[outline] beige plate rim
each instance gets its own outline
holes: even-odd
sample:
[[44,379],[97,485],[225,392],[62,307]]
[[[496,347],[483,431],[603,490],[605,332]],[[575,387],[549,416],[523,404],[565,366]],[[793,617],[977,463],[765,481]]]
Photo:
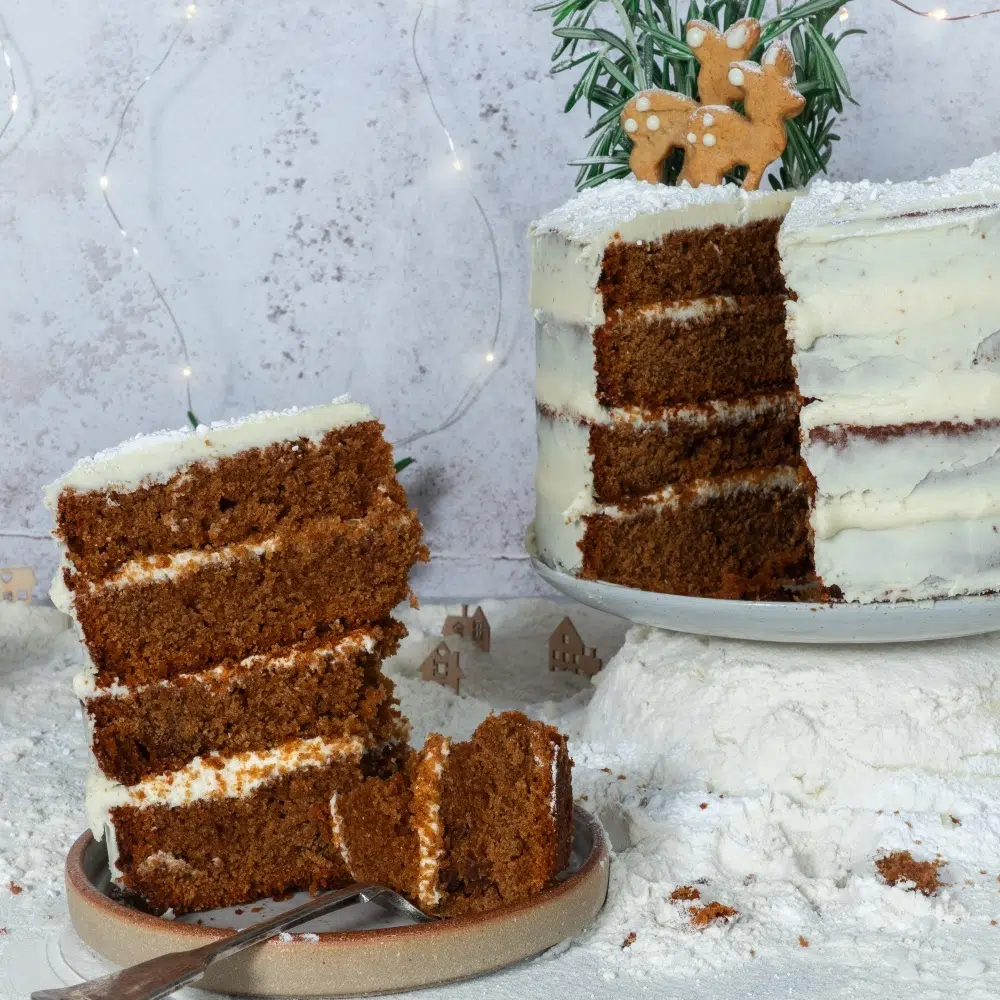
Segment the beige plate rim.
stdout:
[[[443,984],[484,974],[537,954],[584,929],[598,913],[606,899],[610,866],[610,850],[601,826],[593,816],[577,805],[574,810],[575,838],[588,837],[591,850],[578,869],[534,897],[483,913],[432,923],[371,929],[317,933],[316,940],[284,942],[274,939],[211,967],[199,985],[221,992],[276,996],[337,996],[388,993]],[[170,951],[193,949],[231,934],[227,929],[161,919],[109,898],[94,885],[86,870],[85,856],[95,842],[89,830],[78,838],[67,855],[65,873],[71,922],[85,944],[118,965],[131,965]]]

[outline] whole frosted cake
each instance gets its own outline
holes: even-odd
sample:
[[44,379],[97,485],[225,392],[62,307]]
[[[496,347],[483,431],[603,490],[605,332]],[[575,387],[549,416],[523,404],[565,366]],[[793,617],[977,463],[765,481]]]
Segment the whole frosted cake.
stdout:
[[1000,583],[1000,499],[993,455],[1000,447],[1000,297],[996,293],[1000,206],[1000,154],[928,182],[884,185],[815,183],[806,194],[744,192],[733,187],[671,188],[628,180],[612,181],[579,195],[532,226],[532,306],[536,320],[538,445],[535,534],[539,557],[561,571],[649,590],[724,598],[808,597],[865,602],[991,593]]

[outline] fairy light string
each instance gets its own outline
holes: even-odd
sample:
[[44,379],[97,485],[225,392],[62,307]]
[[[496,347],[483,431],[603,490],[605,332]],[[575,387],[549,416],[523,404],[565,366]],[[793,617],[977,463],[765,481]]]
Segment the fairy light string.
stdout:
[[[406,445],[448,429],[462,419],[480,397],[497,372],[506,366],[510,356],[510,350],[500,355],[498,349],[502,325],[504,284],[498,244],[494,228],[482,203],[475,191],[470,188],[468,193],[482,221],[486,231],[494,266],[496,293],[495,319],[491,338],[484,356],[487,368],[475,377],[443,420],[429,428],[417,431],[396,442],[397,445]],[[466,166],[459,154],[451,133],[439,110],[427,75],[420,60],[417,48],[417,35],[427,0],[421,0],[411,32],[411,49],[412,57],[433,114],[445,136],[452,168],[457,172],[463,172]]]
[[138,245],[130,239],[128,231],[110,196],[110,168],[125,134],[125,127],[129,113],[144,89],[164,67],[180,41],[189,30],[189,23],[196,14],[197,8],[193,2],[184,8],[184,19],[172,37],[165,51],[153,68],[142,80],[125,103],[118,117],[116,134],[108,150],[98,182],[103,201],[122,238],[127,241],[132,257],[148,281],[155,297],[166,313],[176,335],[182,360],[181,374],[184,380],[187,417],[193,427],[197,427],[199,422],[195,415],[192,398],[191,379],[193,374],[186,336],[176,315],[160,285],[141,257]]
[[11,126],[19,109],[20,100],[17,85],[17,80],[8,45],[8,39],[0,36],[0,54],[9,77],[10,87],[10,93],[8,103],[8,113],[0,129],[0,141],[4,138]]
[[[890,0],[897,6],[910,13],[923,18],[941,22],[952,22],[970,20],[1000,14],[1000,8],[994,8],[962,14],[952,15],[944,8],[935,8],[927,10],[918,9],[901,0]],[[850,15],[847,7],[845,6],[840,9],[838,16],[841,22],[847,21]]]

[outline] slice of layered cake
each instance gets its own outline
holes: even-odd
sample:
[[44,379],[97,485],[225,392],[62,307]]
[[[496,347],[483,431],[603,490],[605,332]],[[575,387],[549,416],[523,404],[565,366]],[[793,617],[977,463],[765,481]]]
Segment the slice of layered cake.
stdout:
[[106,839],[114,878],[158,909],[195,910],[249,901],[291,889],[343,884],[350,876],[331,837],[328,800],[337,792],[355,786],[407,732],[379,663],[394,652],[405,630],[388,615],[408,594],[407,574],[415,561],[425,557],[420,524],[395,476],[391,449],[367,407],[341,402],[305,410],[258,414],[245,420],[134,439],[119,448],[83,461],[46,491],[66,563],[53,589],[53,599],[77,619],[89,660],[75,687],[84,703],[96,768],[87,785],[87,805],[94,836]]
[[564,737],[555,729],[514,711],[487,718],[467,742],[454,743],[437,734],[430,735],[421,751],[407,749],[358,785],[334,796],[331,805],[335,836],[345,866],[357,880],[390,886],[407,896],[424,911],[450,917],[524,899],[546,887],[569,864],[572,828],[571,764]]
[[779,234],[782,268],[796,300],[789,303],[789,327],[799,388],[806,401],[802,411],[802,453],[817,487],[812,515],[816,569],[826,584],[851,601],[914,599],[990,592],[1000,589],[1000,189],[1000,155],[995,154],[939,178],[921,182],[890,184],[817,182],[793,204]]
[[776,234],[793,196],[786,193],[746,193],[735,187],[674,188],[627,179],[586,191],[532,226],[532,304],[537,326],[538,452],[535,531],[539,556],[552,566],[584,577],[677,594],[738,598],[759,596],[810,577],[808,520],[812,484],[800,461],[798,438],[799,401],[784,322],[787,293],[778,260]]

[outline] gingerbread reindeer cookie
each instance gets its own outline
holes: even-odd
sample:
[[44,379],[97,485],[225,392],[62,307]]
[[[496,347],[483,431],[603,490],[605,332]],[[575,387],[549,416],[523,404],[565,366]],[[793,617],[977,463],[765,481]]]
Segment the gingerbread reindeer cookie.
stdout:
[[699,107],[692,113],[681,180],[696,186],[700,184],[721,185],[726,174],[739,165],[747,166],[747,174],[743,184],[744,190],[757,190],[768,166],[783,153],[787,143],[785,122],[799,114],[805,105],[805,100],[793,86],[795,67],[792,51],[786,43],[778,40],[767,49],[760,65],[746,61],[734,63],[729,69],[728,82],[743,92],[744,116],[729,107],[715,106]]
[[747,60],[758,44],[761,34],[761,25],[755,18],[742,18],[723,32],[714,25],[704,20],[691,20],[686,27],[686,41],[700,63],[697,81],[700,104],[729,105],[742,99],[742,90],[729,82],[728,76],[731,63]]
[[[653,184],[662,181],[663,163],[674,148],[687,149],[690,119],[699,103],[679,93],[660,89],[649,89],[637,93],[625,106],[621,114],[622,126],[632,142],[630,166],[636,178]],[[728,80],[731,63],[745,60],[758,44],[761,33],[760,23],[754,18],[742,18],[724,32],[705,20],[691,20],[686,27],[686,38],[699,63],[697,83],[701,104],[726,105],[743,98],[743,91]]]

